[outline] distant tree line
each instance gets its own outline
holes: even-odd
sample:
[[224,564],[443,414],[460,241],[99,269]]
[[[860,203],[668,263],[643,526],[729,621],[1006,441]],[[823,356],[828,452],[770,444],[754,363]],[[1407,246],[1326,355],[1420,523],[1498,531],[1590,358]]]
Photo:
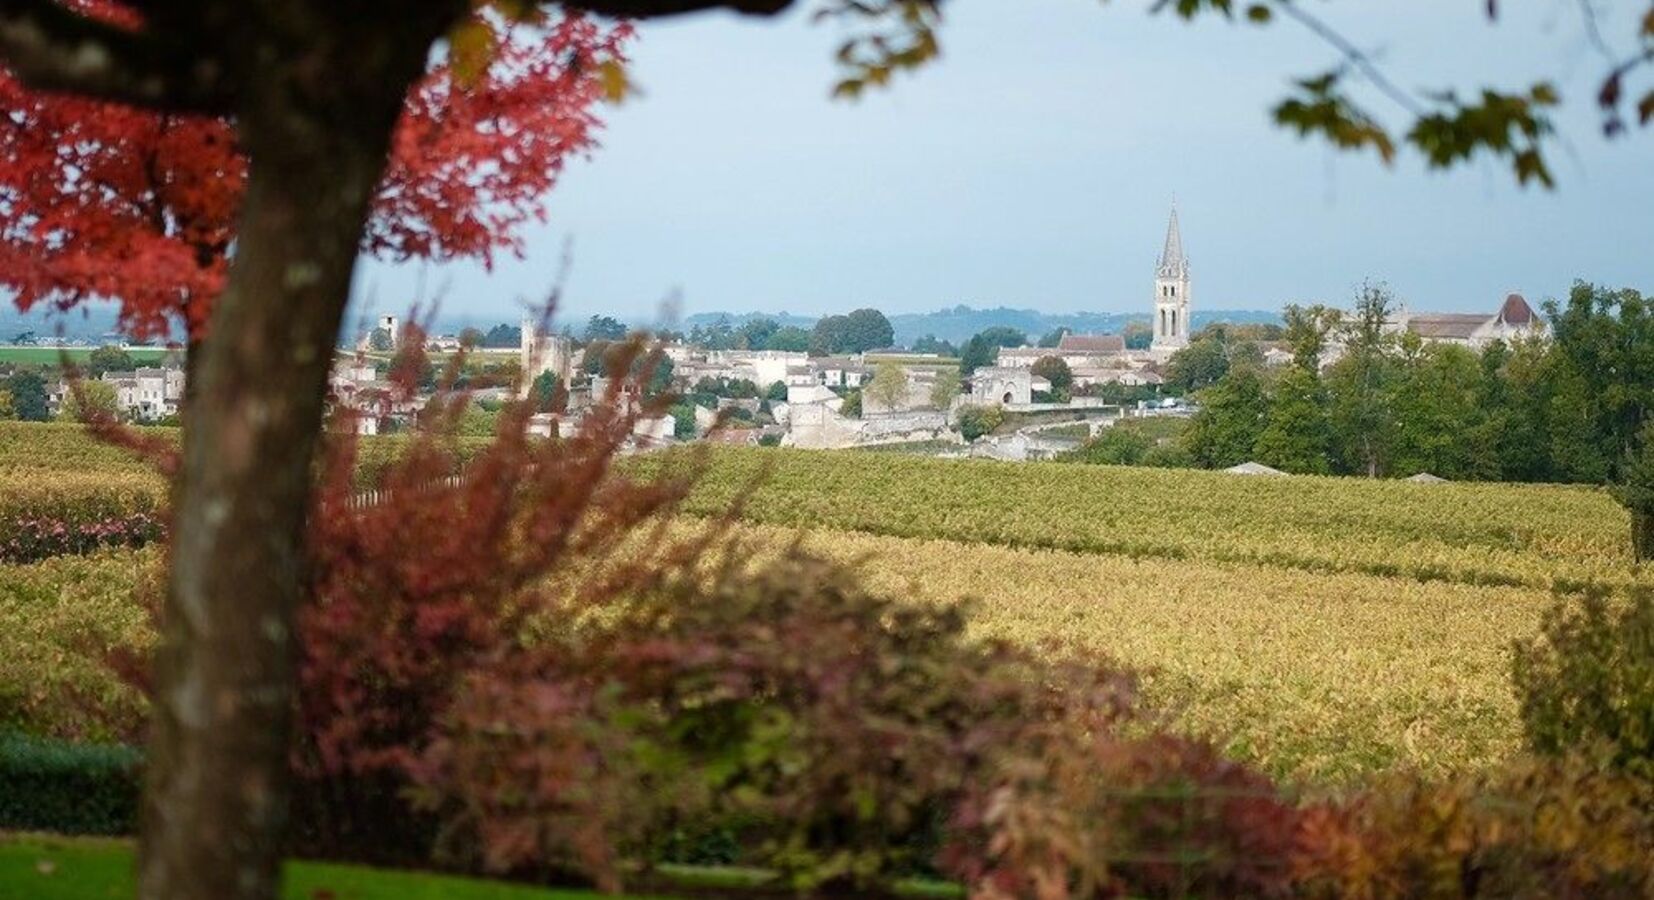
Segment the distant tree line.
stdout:
[[[1553,332],[1550,340],[1496,341],[1478,352],[1462,345],[1424,342],[1415,335],[1385,327],[1395,303],[1383,287],[1365,287],[1348,319],[1321,307],[1289,307],[1282,335],[1294,361],[1276,370],[1265,368],[1255,342],[1237,339],[1233,330],[1209,330],[1170,361],[1168,383],[1193,392],[1201,407],[1180,442],[1192,464],[1219,469],[1251,459],[1293,473],[1407,476],[1424,471],[1448,479],[1597,483],[1625,482],[1646,442],[1639,435],[1654,406],[1654,312],[1637,290],[1612,290],[1580,282],[1565,301],[1543,304]],[[1323,370],[1319,364],[1323,348],[1334,338],[1342,342],[1343,355]]]

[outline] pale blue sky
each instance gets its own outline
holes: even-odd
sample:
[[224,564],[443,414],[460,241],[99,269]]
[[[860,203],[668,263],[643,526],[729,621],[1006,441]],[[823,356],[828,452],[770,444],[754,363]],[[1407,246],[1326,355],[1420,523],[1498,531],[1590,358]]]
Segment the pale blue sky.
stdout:
[[[542,295],[567,236],[575,249],[565,311],[645,319],[676,289],[684,312],[765,310],[817,314],[873,305],[894,313],[962,303],[1073,311],[1129,311],[1146,307],[1169,204],[1176,194],[1195,278],[1195,303],[1206,308],[1273,308],[1299,299],[1344,302],[1362,278],[1383,279],[1416,309],[1491,310],[1508,290],[1539,298],[1563,294],[1574,277],[1654,290],[1654,133],[1604,141],[1592,100],[1603,66],[1584,36],[1576,0],[1507,1],[1500,23],[1486,24],[1482,0],[1337,0],[1312,6],[1381,59],[1395,81],[1412,88],[1490,83],[1513,88],[1551,77],[1571,102],[1554,160],[1558,191],[1518,188],[1502,163],[1482,162],[1441,175],[1409,157],[1387,170],[1371,156],[1340,154],[1271,126],[1266,112],[1292,78],[1329,67],[1333,51],[1288,21],[1265,29],[1148,15],[1146,0],[951,0],[940,61],[857,104],[829,101],[835,32],[796,13],[772,24],[717,14],[640,27],[632,75],[646,94],[606,114],[601,149],[569,170],[550,202],[551,222],[531,232],[527,259],[503,261],[491,275],[467,265],[429,271],[428,284],[450,283],[443,318],[513,319],[516,297]],[[390,312],[412,300],[417,268],[367,265],[357,286]],[[1608,33],[1624,52],[1636,3],[1602,0]],[[1394,109],[1374,97],[1369,107],[1394,121]]]

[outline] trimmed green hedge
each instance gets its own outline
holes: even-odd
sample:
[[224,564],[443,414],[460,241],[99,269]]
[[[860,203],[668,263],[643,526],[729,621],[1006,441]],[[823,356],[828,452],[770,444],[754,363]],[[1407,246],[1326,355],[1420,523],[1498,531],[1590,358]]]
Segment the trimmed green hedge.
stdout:
[[133,833],[139,802],[140,754],[134,749],[118,745],[88,745],[64,743],[9,733],[0,735],[0,830],[45,831],[67,834],[118,835]]

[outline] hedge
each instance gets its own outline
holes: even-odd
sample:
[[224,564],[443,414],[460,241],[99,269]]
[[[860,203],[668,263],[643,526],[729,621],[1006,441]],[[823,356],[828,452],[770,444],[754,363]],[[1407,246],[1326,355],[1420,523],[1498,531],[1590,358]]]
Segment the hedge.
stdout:
[[0,830],[41,831],[78,835],[128,835],[135,829],[140,795],[140,754],[135,749],[120,745],[71,744],[10,733],[0,733]]

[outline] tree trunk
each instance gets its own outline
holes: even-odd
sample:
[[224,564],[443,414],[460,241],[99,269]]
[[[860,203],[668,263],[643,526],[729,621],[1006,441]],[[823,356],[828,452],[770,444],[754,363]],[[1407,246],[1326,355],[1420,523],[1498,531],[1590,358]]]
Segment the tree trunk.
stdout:
[[326,383],[365,219],[403,94],[387,86],[372,108],[326,113],[300,99],[305,92],[274,66],[239,120],[252,165],[228,287],[213,312],[209,338],[191,353],[192,384],[183,471],[174,509],[170,581],[156,675],[139,867],[139,896],[145,900],[267,900],[278,895],[280,858],[287,812],[294,674],[294,620],[301,582],[302,542]]

